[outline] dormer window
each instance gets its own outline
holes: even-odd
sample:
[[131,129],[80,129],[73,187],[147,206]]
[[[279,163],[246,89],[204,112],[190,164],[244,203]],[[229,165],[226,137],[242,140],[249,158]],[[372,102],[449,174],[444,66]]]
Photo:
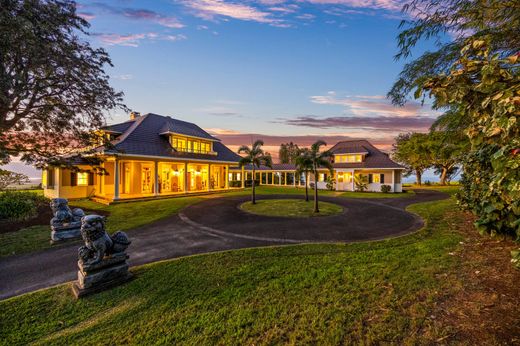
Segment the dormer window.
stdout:
[[212,154],[212,144],[211,142],[193,138],[185,137],[174,136],[170,136],[170,143],[172,147],[178,151],[182,152],[186,152],[202,154]]
[[363,156],[365,155],[359,154],[342,154],[340,155],[335,155],[335,162],[338,163],[359,163],[363,161]]

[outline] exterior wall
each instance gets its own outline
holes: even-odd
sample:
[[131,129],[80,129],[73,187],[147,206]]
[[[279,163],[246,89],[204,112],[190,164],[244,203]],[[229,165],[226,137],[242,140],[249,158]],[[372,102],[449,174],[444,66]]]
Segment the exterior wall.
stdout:
[[[42,184],[44,191],[44,196],[48,198],[55,198],[78,199],[86,198],[91,196],[94,194],[96,187],[96,176],[94,176],[94,185],[78,186],[72,186],[71,177],[71,171],[67,169],[57,168],[52,168],[47,170],[42,176]],[[49,174],[53,174],[54,183],[52,186],[48,184]],[[87,167],[79,167],[85,169]]]

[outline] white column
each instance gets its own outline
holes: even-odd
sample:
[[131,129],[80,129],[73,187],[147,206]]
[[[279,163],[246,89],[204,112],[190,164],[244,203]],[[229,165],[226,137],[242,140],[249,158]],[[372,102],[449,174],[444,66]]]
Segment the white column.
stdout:
[[284,185],[287,186],[287,172],[284,172]]
[[241,188],[244,188],[245,186],[245,171],[244,166],[242,166],[241,171]]
[[114,200],[118,200],[119,198],[119,185],[120,177],[119,160],[116,158],[114,162]]
[[229,189],[229,166],[224,166],[224,171],[225,175],[224,173],[225,181],[225,188],[228,189]]
[[158,196],[159,192],[159,178],[158,165],[158,161],[154,161],[154,195],[157,196]]
[[187,193],[188,191],[188,164],[186,161],[184,164],[184,193]]
[[391,173],[392,180],[391,184],[392,190],[392,192],[395,192],[395,170],[392,170],[392,175]]
[[211,190],[210,186],[211,182],[211,164],[208,164],[208,174],[207,187],[207,191],[210,191]]
[[351,191],[355,191],[355,170],[352,170],[352,186]]

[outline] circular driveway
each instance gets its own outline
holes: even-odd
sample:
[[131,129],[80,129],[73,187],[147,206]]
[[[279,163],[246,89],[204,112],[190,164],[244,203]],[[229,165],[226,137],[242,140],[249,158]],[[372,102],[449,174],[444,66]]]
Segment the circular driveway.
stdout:
[[[238,207],[244,202],[251,199],[247,196],[240,196],[207,200],[184,209],[180,216],[183,221],[205,232],[217,235],[263,241],[292,243],[307,242],[344,242],[374,240],[406,234],[421,228],[424,222],[418,217],[393,204],[390,199],[380,200],[357,199],[338,197],[319,197],[320,200],[340,205],[344,208],[344,212],[337,215],[305,218],[275,217],[265,216],[248,213]],[[303,196],[281,195],[264,195],[256,197],[258,200],[273,199],[303,199]]]

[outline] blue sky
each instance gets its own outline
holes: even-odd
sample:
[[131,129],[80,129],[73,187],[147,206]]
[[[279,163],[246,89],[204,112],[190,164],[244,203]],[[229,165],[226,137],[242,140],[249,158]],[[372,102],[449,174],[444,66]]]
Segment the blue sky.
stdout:
[[[125,93],[125,102],[131,109],[143,113],[152,112],[194,122],[217,136],[232,148],[262,137],[269,151],[275,153],[280,143],[291,140],[305,146],[320,137],[332,145],[340,139],[367,138],[383,149],[390,149],[394,136],[403,131],[426,131],[436,115],[430,108],[413,101],[404,108],[394,108],[385,97],[405,62],[393,59],[397,51],[396,37],[401,19],[402,0],[266,0],[252,1],[206,0],[182,1],[170,0],[148,1],[117,0],[111,1],[82,1],[78,5],[78,12],[91,23],[89,39],[94,46],[104,47],[110,54],[115,67],[108,70],[113,86]],[[108,123],[123,122],[129,116],[117,111],[109,116]],[[426,44],[416,49],[416,54],[430,47]]]

